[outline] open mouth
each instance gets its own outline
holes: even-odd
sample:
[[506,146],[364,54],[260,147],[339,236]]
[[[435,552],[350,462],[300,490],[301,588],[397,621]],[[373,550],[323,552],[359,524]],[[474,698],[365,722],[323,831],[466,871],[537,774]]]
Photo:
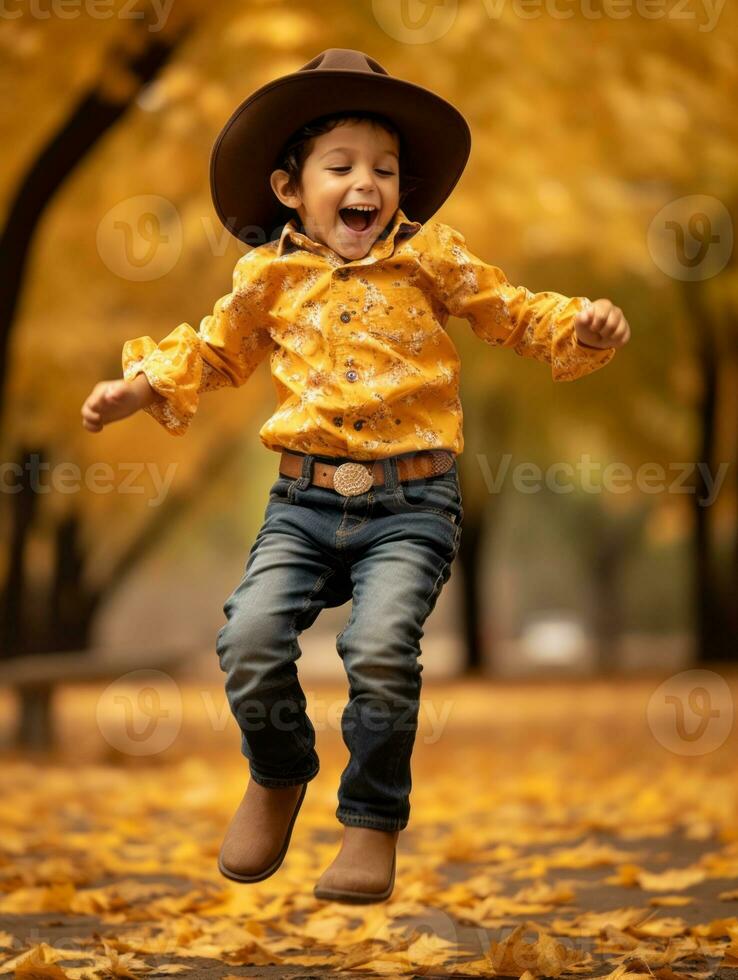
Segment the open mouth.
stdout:
[[378,208],[370,209],[360,209],[351,207],[347,207],[339,210],[340,217],[344,225],[350,230],[358,234],[363,234],[371,230],[378,220],[379,212]]

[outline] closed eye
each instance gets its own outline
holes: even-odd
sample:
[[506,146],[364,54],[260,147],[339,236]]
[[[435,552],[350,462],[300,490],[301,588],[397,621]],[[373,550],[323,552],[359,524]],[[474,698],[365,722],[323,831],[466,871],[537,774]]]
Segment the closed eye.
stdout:
[[[333,167],[328,169],[334,172],[342,172],[346,171],[350,169],[350,167],[345,166],[343,167]],[[384,175],[390,176],[394,175],[394,172],[380,169],[377,169],[377,173]]]

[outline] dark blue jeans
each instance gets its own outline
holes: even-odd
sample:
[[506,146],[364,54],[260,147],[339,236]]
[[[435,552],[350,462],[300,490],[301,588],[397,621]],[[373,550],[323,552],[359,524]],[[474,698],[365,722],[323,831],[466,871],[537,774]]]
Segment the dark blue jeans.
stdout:
[[351,755],[340,781],[336,816],[341,823],[387,830],[404,829],[410,816],[411,759],[418,723],[422,665],[418,662],[423,626],[447,580],[460,543],[463,514],[456,462],[445,474],[399,483],[395,456],[383,460],[385,484],[354,496],[344,496],[333,489],[308,484],[315,459],[339,463],[345,460],[305,454],[301,477],[278,476],[272,487],[263,522],[249,554],[243,578],[223,607],[228,622],[218,632],[217,649],[229,704],[242,732],[242,752],[249,761],[252,780],[269,787],[289,786],[312,780],[319,771],[314,728],[306,713],[306,700],[298,678],[296,663],[301,654],[297,636],[314,622],[322,609],[353,601],[350,619],[337,638],[337,648],[349,680],[349,699],[341,718],[342,737]]

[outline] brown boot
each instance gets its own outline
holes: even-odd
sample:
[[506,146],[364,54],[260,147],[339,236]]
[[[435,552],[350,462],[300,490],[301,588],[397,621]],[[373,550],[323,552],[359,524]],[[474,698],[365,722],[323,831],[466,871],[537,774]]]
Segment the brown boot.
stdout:
[[369,828],[345,825],[341,850],[330,866],[322,875],[314,887],[314,895],[320,899],[351,904],[365,904],[383,901],[390,897],[394,887],[396,860],[396,847],[399,831],[386,831]]
[[219,871],[226,877],[239,882],[256,882],[266,879],[276,872],[282,863],[289,845],[293,827],[306,793],[307,783],[286,787],[273,788],[265,787],[251,779],[243,798],[228,828],[222,844],[218,860]]

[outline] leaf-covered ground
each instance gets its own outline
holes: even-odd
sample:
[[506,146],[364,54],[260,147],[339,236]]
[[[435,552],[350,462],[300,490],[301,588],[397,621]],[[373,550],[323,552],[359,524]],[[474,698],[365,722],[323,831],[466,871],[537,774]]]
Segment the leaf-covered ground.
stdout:
[[[177,710],[158,712],[177,726],[152,754],[121,751],[113,705],[126,702],[89,687],[60,690],[55,709],[61,740],[54,756],[30,758],[4,752],[0,822],[0,975],[26,978],[151,977],[181,973],[185,977],[321,977],[326,975],[568,977],[738,977],[738,763],[731,714],[737,678],[728,675],[729,700],[706,712],[684,695],[682,708],[663,694],[662,678],[621,681],[425,683],[413,768],[411,825],[400,834],[396,886],[388,903],[357,908],[317,901],[311,886],[337,852],[342,829],[335,819],[336,789],[347,755],[338,729],[343,690],[304,683],[322,766],[305,799],[287,858],[276,876],[250,887],[220,877],[215,862],[221,838],[249,779],[222,688],[179,684]],[[0,705],[4,719],[11,717],[9,695]],[[724,726],[710,742],[709,724]]]

